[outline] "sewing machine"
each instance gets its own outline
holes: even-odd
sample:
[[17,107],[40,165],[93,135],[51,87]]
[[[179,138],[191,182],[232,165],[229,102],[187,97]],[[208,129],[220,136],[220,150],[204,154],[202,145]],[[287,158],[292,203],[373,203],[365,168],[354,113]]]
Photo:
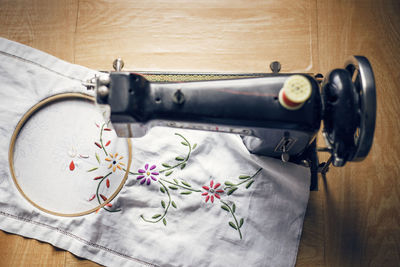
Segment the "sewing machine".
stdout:
[[[376,113],[376,92],[373,71],[367,58],[360,56],[353,56],[342,69],[335,69],[328,73],[325,78],[320,74],[314,75],[299,73],[280,73],[280,62],[273,62],[270,66],[272,73],[239,74],[214,74],[138,73],[122,72],[123,62],[120,58],[114,61],[114,71],[105,73],[92,79],[85,84],[87,88],[95,90],[97,102],[110,119],[118,137],[142,137],[151,127],[161,126],[238,134],[249,151],[256,154],[277,158],[306,166],[311,169],[311,190],[316,189],[318,172],[325,175],[331,162],[334,166],[343,166],[349,161],[361,161],[368,155],[373,141]],[[158,76],[202,77],[202,81],[183,81],[179,78],[177,82],[155,82],[148,78]],[[323,134],[327,148],[316,148],[316,137],[323,120]],[[331,156],[327,162],[319,164],[317,151],[329,152]]]

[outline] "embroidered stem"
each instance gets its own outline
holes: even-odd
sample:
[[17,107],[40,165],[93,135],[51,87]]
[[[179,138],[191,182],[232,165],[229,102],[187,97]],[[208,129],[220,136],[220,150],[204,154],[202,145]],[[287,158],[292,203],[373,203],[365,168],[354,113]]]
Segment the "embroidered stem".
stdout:
[[240,226],[239,224],[233,210],[232,209],[228,204],[229,203],[227,203],[222,200],[220,200],[228,209],[232,216],[233,216],[235,223],[234,225],[232,222],[229,222],[229,225],[233,228],[238,231],[240,238],[241,240],[242,238],[242,234],[240,230],[241,227],[243,223],[243,221],[242,220]]
[[149,220],[145,218],[144,219],[144,215],[140,215],[141,218],[146,222],[152,223],[156,223],[162,220],[163,220],[164,225],[166,225],[166,221],[164,217],[165,217],[171,204],[171,197],[168,189],[162,182],[158,180],[158,181],[164,189],[168,196],[169,200],[167,206],[165,207],[164,214],[160,216],[156,215],[152,217],[156,219],[157,220]]
[[184,189],[187,190],[195,192],[202,192],[201,190],[197,190],[189,187],[178,184],[179,183],[172,182],[162,178],[158,178],[161,180],[165,182],[173,185]]
[[[99,182],[96,190],[96,196],[99,204],[101,204],[102,203],[100,197],[99,191],[101,184],[108,176],[112,174],[112,172],[110,172],[102,178]],[[104,207],[102,208],[110,212],[117,212],[121,211],[121,209],[111,210]]]
[[167,168],[160,171],[160,173],[161,173],[172,170],[173,169],[177,167],[182,166],[181,168],[185,168],[183,167],[185,166],[187,161],[189,160],[191,152],[192,152],[192,147],[189,141],[182,135],[178,133],[176,133],[174,134],[180,137],[185,141],[181,143],[188,147],[189,151],[185,158],[183,159],[179,157],[175,158],[180,161],[182,161],[181,162],[175,165],[167,167]]
[[[136,175],[141,175],[141,173],[137,173],[129,171],[129,174]],[[128,171],[124,168],[121,169],[125,172]]]
[[261,168],[259,169],[258,169],[256,173],[255,173],[251,176],[244,179],[243,181],[236,184],[234,184],[230,182],[229,181],[225,182],[226,188],[225,186],[225,190],[227,189],[234,188],[253,179],[254,179],[254,177],[263,169]]
[[108,156],[108,155],[107,151],[106,151],[104,146],[102,137],[104,129],[104,127],[106,124],[107,123],[103,123],[101,128],[100,135],[100,143],[103,150],[106,156]]

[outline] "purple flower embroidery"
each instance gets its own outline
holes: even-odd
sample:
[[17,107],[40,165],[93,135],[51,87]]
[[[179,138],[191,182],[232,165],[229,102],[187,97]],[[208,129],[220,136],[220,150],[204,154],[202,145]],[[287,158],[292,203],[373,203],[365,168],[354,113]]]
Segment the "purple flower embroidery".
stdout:
[[155,171],[153,171],[156,167],[156,165],[152,165],[149,169],[149,164],[145,164],[144,169],[139,169],[138,172],[140,174],[137,178],[137,180],[141,180],[140,183],[141,184],[147,183],[148,186],[149,184],[150,186],[151,180],[157,181],[157,179],[155,176],[159,175],[159,173]]

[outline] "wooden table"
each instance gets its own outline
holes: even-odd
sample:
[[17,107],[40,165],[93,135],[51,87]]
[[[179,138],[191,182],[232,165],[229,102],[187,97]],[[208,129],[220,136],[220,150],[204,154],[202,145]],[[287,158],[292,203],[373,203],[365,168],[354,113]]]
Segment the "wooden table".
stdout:
[[[400,129],[400,86],[400,1],[396,0],[330,0],[283,0],[251,1],[239,0],[167,1],[163,0],[119,1],[60,0],[56,1],[34,0],[0,0],[0,36],[32,46],[70,62],[101,70],[111,69],[112,60],[120,55],[126,61],[125,69],[137,70],[188,71],[267,72],[270,61],[279,60],[282,64],[282,71],[320,72],[324,74],[332,68],[341,67],[350,55],[359,54],[369,57],[375,71],[378,93],[378,110],[375,140],[371,153],[363,163],[351,163],[342,168],[332,168],[326,181],[320,180],[320,191],[311,193],[296,266],[398,266],[400,258],[400,173],[398,164],[400,157],[398,140]],[[0,232],[0,266],[93,266],[97,264],[76,258],[69,253],[40,242]]]

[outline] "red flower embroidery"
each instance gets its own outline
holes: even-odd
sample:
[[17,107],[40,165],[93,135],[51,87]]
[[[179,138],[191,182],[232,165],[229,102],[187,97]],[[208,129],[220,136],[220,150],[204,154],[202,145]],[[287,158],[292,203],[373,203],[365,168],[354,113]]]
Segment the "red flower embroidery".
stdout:
[[202,196],[205,196],[205,202],[207,203],[210,198],[212,203],[214,202],[214,196],[219,199],[220,199],[220,197],[219,193],[224,193],[224,190],[217,188],[222,184],[218,183],[217,182],[214,186],[214,182],[212,179],[210,182],[210,186],[203,186],[202,188],[206,190],[206,192],[202,193]]

